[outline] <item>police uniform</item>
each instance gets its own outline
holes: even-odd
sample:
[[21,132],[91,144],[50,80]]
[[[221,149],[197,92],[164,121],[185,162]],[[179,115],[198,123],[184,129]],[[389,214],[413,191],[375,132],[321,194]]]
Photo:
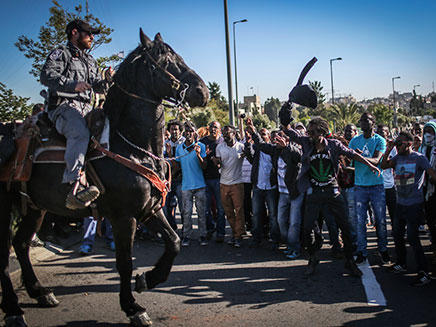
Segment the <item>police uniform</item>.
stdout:
[[[49,118],[55,125],[58,132],[66,137],[67,141],[67,145],[65,154],[66,168],[63,177],[62,183],[70,183],[76,181],[79,177],[80,172],[83,167],[90,136],[84,116],[92,110],[91,102],[92,96],[92,91],[99,93],[106,93],[109,87],[109,82],[101,78],[96,60],[88,53],[79,49],[69,41],[66,46],[61,46],[51,52],[46,61],[43,67],[40,77],[41,83],[49,88],[48,113]],[[86,82],[92,86],[92,89],[79,93],[74,90],[78,82]]]

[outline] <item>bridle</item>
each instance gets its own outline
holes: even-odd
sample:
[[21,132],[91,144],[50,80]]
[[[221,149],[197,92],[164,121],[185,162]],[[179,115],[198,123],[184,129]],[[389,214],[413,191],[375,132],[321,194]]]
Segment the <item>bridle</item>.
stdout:
[[153,93],[156,94],[156,91],[153,74],[158,74],[157,77],[171,84],[171,88],[173,93],[172,97],[164,98],[165,102],[159,101],[138,95],[127,90],[114,81],[114,85],[127,95],[133,98],[157,105],[163,105],[180,111],[180,109],[188,109],[189,107],[185,100],[186,93],[189,87],[189,83],[182,83],[188,74],[192,73],[192,69],[188,68],[178,79],[165,68],[160,65],[150,54],[150,47],[144,47],[142,54],[134,58],[131,63],[145,56],[147,57],[148,69],[149,70]]

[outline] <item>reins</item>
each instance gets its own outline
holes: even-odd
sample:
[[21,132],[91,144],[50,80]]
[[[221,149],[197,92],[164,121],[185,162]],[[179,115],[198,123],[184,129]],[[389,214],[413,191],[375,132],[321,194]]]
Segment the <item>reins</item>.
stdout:
[[[167,165],[168,169],[168,180],[162,180],[155,171],[120,155],[105,149],[100,144],[93,136],[92,141],[95,149],[101,152],[111,159],[117,162],[130,169],[149,180],[156,189],[161,192],[162,200],[161,207],[165,207],[166,197],[167,193],[170,191],[171,183],[171,168],[170,163],[164,160]],[[153,158],[163,159],[156,156],[148,151],[141,149],[148,154],[153,156]]]

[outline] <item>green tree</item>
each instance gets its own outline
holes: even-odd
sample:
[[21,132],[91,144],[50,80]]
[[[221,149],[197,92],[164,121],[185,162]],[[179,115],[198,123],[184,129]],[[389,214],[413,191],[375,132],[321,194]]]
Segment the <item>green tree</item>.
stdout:
[[209,123],[215,120],[216,120],[215,114],[214,113],[210,107],[205,108],[201,108],[197,107],[192,110],[187,116],[197,127],[198,128],[205,126],[208,126]]
[[65,43],[67,39],[65,32],[67,24],[73,19],[80,18],[88,22],[92,25],[99,28],[101,33],[95,36],[92,49],[91,50],[98,48],[100,45],[111,42],[110,35],[114,30],[106,26],[96,17],[88,13],[83,14],[81,5],[75,7],[75,12],[67,12],[56,0],[53,0],[53,6],[49,8],[50,14],[48,22],[41,26],[39,31],[38,40],[34,40],[24,35],[19,36],[18,40],[15,44],[19,51],[23,52],[25,57],[33,60],[32,67],[29,73],[39,79],[40,72],[46,59],[50,52],[58,46]]
[[258,131],[262,128],[265,128],[270,129],[273,127],[270,120],[269,120],[268,116],[258,113],[252,117],[252,119],[253,123],[256,128]]
[[6,85],[0,82],[0,122],[7,122],[15,120],[22,120],[26,118],[31,112],[32,104],[29,105],[28,102],[30,98],[22,97],[15,95],[11,89],[6,88]]
[[315,92],[317,96],[318,100],[318,106],[320,105],[324,105],[326,98],[325,94],[322,92],[323,88],[320,81],[309,81],[309,84]]
[[352,123],[356,124],[359,119],[360,115],[360,107],[356,103],[352,103],[348,105],[343,103],[333,104],[330,108],[331,110],[331,115],[328,120],[330,121],[332,125],[336,127],[336,131],[342,131],[347,124]]
[[392,109],[388,106],[383,104],[372,104],[368,106],[367,111],[374,115],[376,119],[377,124],[382,124],[390,126],[392,125],[394,117],[394,113]]
[[221,93],[220,87],[218,83],[214,82],[208,82],[208,87],[210,95],[210,100],[214,101],[217,107],[223,110],[228,110],[228,104],[226,100],[222,94]]
[[278,113],[281,107],[280,99],[272,97],[266,100],[264,104],[264,111],[270,120],[276,122],[277,125],[278,123]]

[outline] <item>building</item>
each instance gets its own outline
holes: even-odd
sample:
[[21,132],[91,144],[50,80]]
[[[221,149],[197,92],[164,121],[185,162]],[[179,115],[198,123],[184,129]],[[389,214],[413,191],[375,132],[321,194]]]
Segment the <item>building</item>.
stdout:
[[246,113],[253,115],[258,113],[262,114],[263,113],[263,109],[260,101],[260,97],[254,94],[255,95],[249,96],[244,96],[243,108],[244,108]]

